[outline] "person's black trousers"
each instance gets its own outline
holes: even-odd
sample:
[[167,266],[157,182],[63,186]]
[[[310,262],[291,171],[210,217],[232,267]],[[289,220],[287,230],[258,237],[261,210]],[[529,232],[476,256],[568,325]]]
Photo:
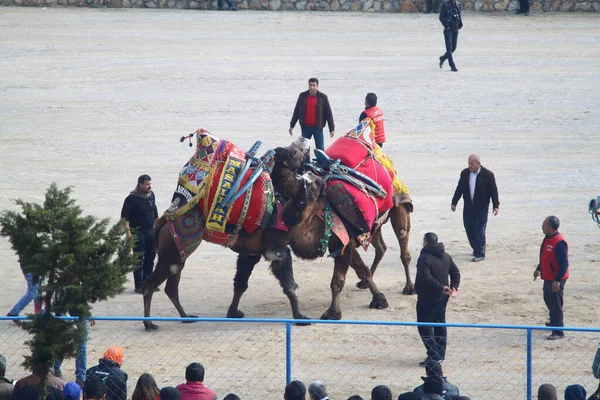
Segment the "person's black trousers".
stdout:
[[141,289],[142,287],[143,281],[150,277],[153,270],[156,253],[156,248],[154,238],[154,231],[152,227],[150,230],[137,230],[137,239],[134,251],[140,254],[141,267],[134,271],[134,284],[136,289]]
[[[426,349],[428,358],[439,361],[445,359],[447,339],[447,331],[446,327],[435,327],[419,326],[418,330]],[[437,300],[425,300],[419,299],[416,306],[417,316],[417,322],[424,322],[445,323],[446,309],[449,297],[445,296]]]
[[452,53],[456,50],[457,46],[458,35],[459,31],[449,30],[444,29],[444,36],[446,49],[446,53],[440,57],[440,60],[443,64],[447,59],[451,68],[456,68],[455,64],[453,60]]
[[[549,311],[550,321],[550,326],[562,327],[564,326],[563,315],[563,297],[566,280],[562,280],[560,283],[560,288],[558,292],[552,292],[552,285],[553,281],[549,280],[544,280],[543,291],[544,300]],[[564,331],[559,330],[551,332],[557,335],[564,335]]]
[[489,207],[482,209],[478,209],[470,205],[465,205],[463,212],[463,222],[470,245],[473,250],[474,257],[485,257],[486,247],[486,237],[485,235],[489,211]]
[[529,0],[519,0],[520,6],[520,12],[523,13],[528,13],[529,11]]
[[426,0],[426,5],[425,10],[428,12],[433,12],[438,13],[439,11],[440,6],[440,2],[437,0],[436,1],[432,0]]

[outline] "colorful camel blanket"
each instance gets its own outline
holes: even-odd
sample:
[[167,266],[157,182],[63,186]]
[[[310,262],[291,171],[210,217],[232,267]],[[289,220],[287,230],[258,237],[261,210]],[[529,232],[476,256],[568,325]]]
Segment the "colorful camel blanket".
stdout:
[[370,119],[365,119],[356,127],[337,140],[324,152],[334,160],[339,159],[343,165],[352,168],[376,181],[386,191],[387,196],[381,198],[362,190],[347,182],[333,179],[328,182],[327,197],[334,210],[362,233],[371,232],[377,219],[399,202],[404,202],[409,199],[407,186],[397,178],[392,162],[374,141],[374,125]]
[[[262,172],[249,189],[228,207],[222,204],[225,197],[232,190],[246,162],[245,151],[228,141],[216,138],[207,131],[200,129],[195,132],[197,140],[197,146],[194,154],[181,170],[171,204],[165,215],[170,222],[170,230],[181,252],[187,257],[195,250],[202,240],[230,247],[234,245],[240,232],[251,234],[266,227],[273,213],[275,202],[274,191],[269,173]],[[238,187],[243,187],[253,173],[254,168],[250,168],[244,175]]]

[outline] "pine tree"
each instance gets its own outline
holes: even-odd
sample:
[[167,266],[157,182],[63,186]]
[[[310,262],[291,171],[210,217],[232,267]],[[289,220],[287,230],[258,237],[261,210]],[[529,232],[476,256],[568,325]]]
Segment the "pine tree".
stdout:
[[[16,200],[16,204],[21,208],[21,212],[5,211],[0,216],[0,235],[7,237],[18,256],[25,272],[40,278],[39,294],[45,305],[45,311],[40,315],[30,315],[31,321],[22,324],[23,329],[30,333],[33,338],[27,342],[32,354],[26,356],[22,366],[36,372],[43,378],[40,384],[40,400],[45,399],[47,376],[53,361],[76,356],[78,346],[83,339],[85,320],[91,317],[91,304],[114,296],[123,291],[127,273],[136,268],[136,258],[132,252],[133,238],[127,238],[122,221],[109,228],[109,219],[98,220],[91,216],[82,216],[82,210],[70,196],[71,188],[60,190],[54,182],[47,191],[43,205]],[[68,314],[79,317],[75,322],[58,319],[55,314],[63,315]]]

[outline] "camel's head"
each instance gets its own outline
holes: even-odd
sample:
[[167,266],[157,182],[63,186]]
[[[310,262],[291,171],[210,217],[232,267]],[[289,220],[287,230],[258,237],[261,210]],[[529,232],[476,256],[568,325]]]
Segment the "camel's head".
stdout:
[[308,202],[312,202],[317,201],[320,197],[324,197],[326,192],[327,185],[324,179],[320,177],[309,171],[300,176],[298,179],[302,181],[306,194],[306,198]]
[[310,142],[307,138],[300,137],[293,142],[290,146],[284,148],[282,147],[275,148],[276,156],[276,166],[282,166],[292,171],[297,171],[302,165],[305,159],[310,153]]

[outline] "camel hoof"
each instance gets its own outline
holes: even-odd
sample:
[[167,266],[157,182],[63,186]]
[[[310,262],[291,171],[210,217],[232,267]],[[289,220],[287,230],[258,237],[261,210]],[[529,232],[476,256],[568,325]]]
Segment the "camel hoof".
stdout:
[[157,331],[159,328],[159,326],[154,324],[155,323],[149,322],[144,322],[145,330],[149,332],[153,331]]
[[373,298],[369,306],[369,308],[376,309],[384,309],[389,307],[388,303],[384,294],[383,293],[379,293],[379,294],[373,296]]
[[[294,324],[297,326],[309,326],[313,324],[309,322],[302,322],[298,321]],[[311,319],[303,315],[301,315],[297,317],[293,317],[297,320],[306,320]]]
[[402,292],[403,295],[412,295],[416,294],[416,289],[415,291],[414,285],[410,284],[406,284]]
[[[187,315],[183,317],[181,318],[199,318],[198,316],[194,315]],[[182,323],[194,323],[198,321],[195,321],[183,320]]]
[[321,317],[322,320],[341,320],[341,311],[336,311],[328,310],[328,311],[324,313]]
[[360,282],[356,283],[356,287],[360,289],[367,289],[368,287],[367,283],[364,281],[358,281]]
[[229,310],[227,314],[227,318],[244,318],[245,314],[242,311],[238,310]]

